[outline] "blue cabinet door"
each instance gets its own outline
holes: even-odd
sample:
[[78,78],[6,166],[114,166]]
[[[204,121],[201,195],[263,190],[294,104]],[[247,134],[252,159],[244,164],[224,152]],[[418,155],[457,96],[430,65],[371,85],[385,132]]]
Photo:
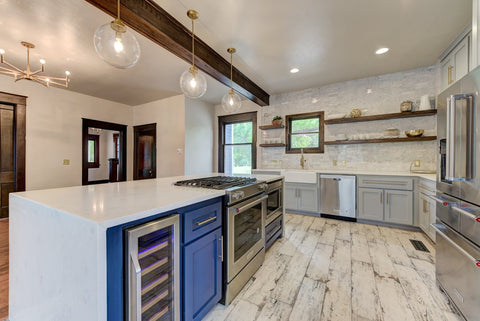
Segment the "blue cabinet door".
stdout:
[[183,298],[184,296],[183,321],[197,320],[201,320],[221,298],[222,267],[221,250],[221,229],[219,228],[184,247],[183,267],[184,275]]

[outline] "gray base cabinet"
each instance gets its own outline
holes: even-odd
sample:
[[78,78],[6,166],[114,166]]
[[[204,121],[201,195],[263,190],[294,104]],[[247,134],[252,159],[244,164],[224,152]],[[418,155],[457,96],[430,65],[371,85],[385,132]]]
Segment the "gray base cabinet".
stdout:
[[318,213],[318,188],[317,184],[291,183],[285,183],[285,204],[286,210],[298,211],[299,212]]
[[384,221],[392,223],[408,225],[413,225],[413,193],[410,191],[388,190],[384,190],[385,200],[385,212]]
[[366,219],[368,220],[383,221],[383,215],[384,211],[383,206],[383,189],[359,188],[358,191],[358,218]]
[[413,182],[411,178],[364,176],[359,176],[358,201],[358,218],[368,220],[407,225],[413,225]]

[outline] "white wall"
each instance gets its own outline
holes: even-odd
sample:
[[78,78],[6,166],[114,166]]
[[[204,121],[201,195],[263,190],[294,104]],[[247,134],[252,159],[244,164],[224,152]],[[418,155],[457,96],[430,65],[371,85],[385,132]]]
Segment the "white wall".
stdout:
[[[132,132],[131,128],[133,116],[133,111],[131,106],[93,97],[54,87],[46,88],[39,84],[27,81],[21,81],[15,84],[11,77],[0,75],[0,87],[3,92],[27,96],[26,119],[26,190],[82,185],[82,118],[92,119],[128,125],[127,152],[128,159],[127,164],[127,177],[131,180],[132,174]],[[70,165],[63,165],[63,159],[70,159]]]
[[[157,149],[157,177],[166,177],[171,176],[184,175],[184,167],[185,161],[184,157],[185,143],[185,97],[181,95],[176,96],[145,104],[133,107],[133,126],[156,123],[157,139],[156,143]],[[131,159],[133,164],[133,153]]]
[[214,106],[204,102],[187,98],[185,104],[185,175],[202,174],[214,172],[213,162],[214,152],[217,148],[214,144]]

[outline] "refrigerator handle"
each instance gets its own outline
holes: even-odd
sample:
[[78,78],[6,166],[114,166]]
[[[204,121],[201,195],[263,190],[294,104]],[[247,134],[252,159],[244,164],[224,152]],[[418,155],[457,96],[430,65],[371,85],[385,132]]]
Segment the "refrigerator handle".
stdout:
[[135,308],[134,312],[135,310],[136,320],[139,320],[138,321],[142,320],[141,309],[141,268],[138,260],[138,256],[132,251],[133,252],[130,252],[131,261],[133,265],[134,271],[136,276],[135,280],[135,284],[136,308],[132,306],[131,308],[133,309]]
[[[473,146],[474,131],[473,126],[473,112],[474,94],[461,94],[457,95],[451,95],[447,100],[447,132],[446,139],[447,137],[446,156],[446,179],[452,181],[470,179],[473,177],[473,165],[474,161]],[[464,157],[465,164],[460,164],[461,166],[465,165],[465,171],[458,174],[455,170],[457,165],[455,155],[457,130],[456,125],[456,101],[461,99],[466,100],[466,110],[464,116],[467,122],[465,124],[466,133],[465,142],[459,142],[465,144],[465,159]]]
[[446,138],[447,142],[446,147],[446,171],[445,175],[447,180],[452,181],[454,177],[455,159],[454,150],[455,152],[455,143],[454,139],[455,127],[455,97],[456,96],[452,95],[447,98],[446,127]]

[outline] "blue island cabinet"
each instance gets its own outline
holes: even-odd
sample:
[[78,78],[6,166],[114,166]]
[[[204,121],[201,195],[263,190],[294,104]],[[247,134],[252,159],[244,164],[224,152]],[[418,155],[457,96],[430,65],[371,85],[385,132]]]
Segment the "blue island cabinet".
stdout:
[[130,320],[125,315],[124,305],[125,299],[125,284],[127,280],[124,269],[125,263],[125,230],[161,218],[179,214],[180,218],[180,274],[181,321],[200,320],[220,300],[222,287],[222,203],[223,197],[219,197],[141,219],[116,226],[107,229],[107,321],[126,321]]
[[183,227],[184,227],[183,264],[183,321],[197,320],[201,320],[221,298],[222,284],[222,264],[223,254],[221,221],[222,215],[221,208],[221,203],[217,203],[184,214],[183,218],[184,222]]

